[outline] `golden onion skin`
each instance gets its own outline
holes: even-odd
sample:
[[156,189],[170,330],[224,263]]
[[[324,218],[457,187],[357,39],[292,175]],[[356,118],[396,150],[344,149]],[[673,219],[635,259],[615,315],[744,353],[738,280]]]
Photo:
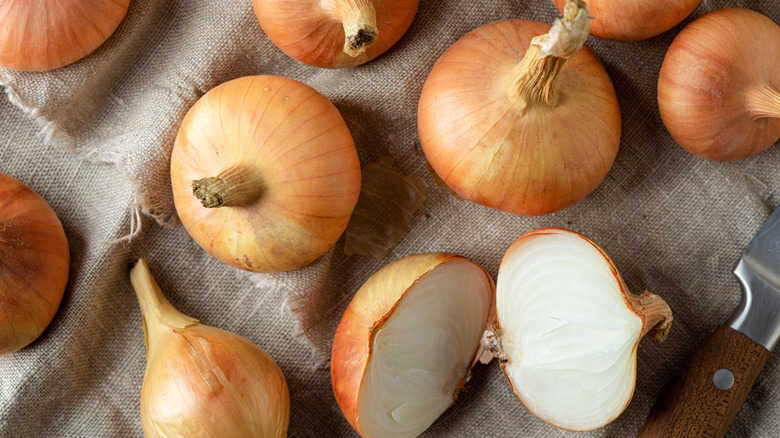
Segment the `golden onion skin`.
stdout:
[[[281,272],[305,266],[327,251],[344,232],[359,195],[361,178],[359,160],[350,132],[336,107],[325,97],[312,88],[295,80],[273,76],[252,76],[233,80],[216,87],[207,93],[190,109],[179,130],[171,157],[171,175],[175,206],[183,225],[198,244],[219,260],[234,267],[255,272]],[[226,169],[237,164],[243,165],[256,175],[256,184],[263,191],[255,200],[240,206],[205,208],[193,194],[193,181],[216,176]]]
[[253,437],[286,438],[289,421],[290,407],[288,387],[281,369],[265,351],[247,339],[230,332],[201,324],[195,319],[176,310],[165,297],[152,275],[148,263],[141,258],[130,272],[130,280],[141,308],[147,363],[141,390],[140,409],[142,427],[147,438]]
[[0,66],[20,71],[45,71],[63,67],[79,60],[90,54],[107,40],[114,32],[126,14],[131,0],[3,0],[0,4]]
[[760,153],[780,139],[780,57],[768,54],[780,54],[780,27],[769,18],[757,12],[745,9],[730,8],[713,11],[694,20],[679,33],[667,51],[658,79],[658,105],[663,122],[673,138],[683,149],[701,158],[718,161],[741,160]]
[[[589,14],[594,17],[591,21],[591,35],[604,39],[622,41],[637,41],[647,39],[660,34],[669,30],[681,22],[695,10],[701,0],[679,0],[657,1],[629,0],[587,0]],[[562,12],[566,0],[552,0],[557,9]]]
[[[302,63],[322,68],[334,69],[352,67],[365,63],[384,53],[402,37],[411,25],[419,5],[419,0],[324,0],[320,1],[302,0],[253,0],[255,13],[264,32],[277,47],[289,56]],[[363,53],[353,57],[344,52],[345,34],[343,25],[336,11],[346,3],[370,5],[375,10],[377,30],[376,41],[365,49]]]
[[155,338],[150,338],[146,369],[141,394],[141,420],[146,438],[159,437],[261,437],[286,438],[289,419],[289,396],[286,382],[279,367],[267,353],[245,338],[223,330],[198,324],[184,329],[171,328],[160,331]]
[[53,319],[60,304],[68,281],[70,261],[69,246],[60,220],[44,199],[23,183],[7,175],[0,173],[0,356],[14,352],[26,346],[39,337]]
[[[399,302],[413,285],[422,277],[436,268],[449,262],[466,259],[457,255],[446,253],[426,253],[410,255],[390,263],[372,275],[356,293],[342,316],[334,336],[331,357],[331,380],[335,397],[343,414],[352,427],[363,436],[358,409],[358,398],[362,381],[372,354],[373,333],[382,326],[392,314]],[[481,268],[491,287],[491,297],[490,314],[485,326],[490,326],[494,318],[495,285],[489,274]],[[482,347],[475,346],[477,352],[471,365],[475,365],[482,352]],[[459,389],[465,383],[465,379],[458,384]]]
[[584,46],[563,65],[554,83],[558,102],[553,106],[536,104],[528,106],[511,94],[513,69],[523,58],[533,37],[547,33],[551,25],[525,20],[502,20],[485,25],[467,34],[447,50],[435,64],[424,85],[418,109],[418,127],[422,148],[435,171],[450,187],[467,200],[496,209],[524,216],[535,216],[557,211],[574,204],[596,188],[608,172],[616,156],[620,140],[621,119],[616,94],[607,73],[594,53]]

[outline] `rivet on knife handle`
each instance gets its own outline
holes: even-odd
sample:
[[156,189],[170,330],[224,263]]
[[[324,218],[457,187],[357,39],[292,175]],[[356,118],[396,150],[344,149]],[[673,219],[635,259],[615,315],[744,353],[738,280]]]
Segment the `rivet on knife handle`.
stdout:
[[709,338],[702,347],[695,351],[673,378],[654,405],[640,432],[639,437],[722,437],[739,410],[770,354],[780,340],[780,206],[770,214],[745,248],[734,272],[741,284],[743,292],[741,302],[732,318]]
[[[657,437],[723,437],[771,353],[765,348],[743,334],[727,326],[723,325],[708,339],[702,347],[693,353],[685,364],[677,373],[656,402],[639,433],[640,438]],[[719,389],[713,378],[721,368],[733,373],[733,384],[727,389]]]
[[729,369],[721,368],[714,373],[713,378],[713,383],[718,389],[723,390],[728,390],[733,386],[734,382],[734,377],[733,373]]

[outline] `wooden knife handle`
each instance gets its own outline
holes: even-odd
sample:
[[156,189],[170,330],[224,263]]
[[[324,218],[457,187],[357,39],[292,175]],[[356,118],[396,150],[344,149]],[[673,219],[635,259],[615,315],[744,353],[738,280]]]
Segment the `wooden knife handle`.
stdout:
[[[721,325],[702,347],[695,351],[673,377],[664,389],[649,414],[639,433],[639,438],[662,437],[723,437],[740,408],[770,354],[768,350],[745,335],[725,325]],[[733,385],[729,383],[733,374]]]

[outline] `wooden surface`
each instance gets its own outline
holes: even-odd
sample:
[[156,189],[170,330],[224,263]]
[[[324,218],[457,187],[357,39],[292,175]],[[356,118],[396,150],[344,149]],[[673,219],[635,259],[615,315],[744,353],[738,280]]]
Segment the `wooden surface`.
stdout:
[[[719,327],[703,346],[694,352],[666,386],[650,412],[639,434],[640,438],[661,437],[723,437],[748,394],[759,373],[770,355],[769,351],[743,334],[724,325]],[[717,388],[713,381],[714,373],[722,368],[733,372],[734,381],[730,388],[724,390]]]

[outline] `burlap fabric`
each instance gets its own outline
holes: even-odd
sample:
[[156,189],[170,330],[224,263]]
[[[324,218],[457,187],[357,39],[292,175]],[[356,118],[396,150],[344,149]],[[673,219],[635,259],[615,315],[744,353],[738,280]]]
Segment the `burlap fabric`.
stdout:
[[[561,226],[579,231],[599,242],[614,259],[632,290],[648,289],[664,297],[675,311],[675,323],[664,345],[642,340],[638,357],[638,377],[635,397],[622,416],[606,427],[580,436],[622,437],[635,435],[660,388],[691,351],[731,314],[738,302],[739,286],[731,271],[742,249],[780,197],[780,148],[778,144],[754,158],[734,163],[712,163],[689,155],[672,141],[658,116],[655,93],[657,76],[665,50],[681,27],[645,42],[619,43],[590,38],[587,44],[599,55],[614,83],[622,110],[623,137],[616,163],[600,187],[585,200],[561,212],[537,218],[521,218],[457,200],[433,184],[416,143],[416,105],[424,79],[438,56],[461,35],[493,20],[514,17],[550,22],[558,15],[550,1],[424,0],[409,33],[383,57],[360,67],[339,71],[317,70],[287,58],[262,34],[249,1],[212,2],[132,0],[129,13],[114,36],[87,59],[50,73],[17,73],[0,69],[0,80],[14,105],[3,99],[0,105],[0,170],[25,182],[47,199],[62,219],[71,246],[72,262],[70,282],[58,315],[40,339],[22,351],[0,359],[0,437],[140,437],[139,397],[145,362],[140,312],[128,280],[128,270],[135,259],[145,256],[174,306],[205,323],[241,334],[265,348],[281,365],[291,390],[291,435],[297,437],[355,436],[340,413],[331,390],[326,363],[333,333],[348,299],[369,276],[386,263],[412,253],[450,250],[475,260],[495,276],[504,250],[519,234],[541,226]],[[249,74],[274,74],[295,78],[319,90],[334,102],[350,126],[363,165],[391,155],[399,172],[420,176],[428,183],[428,194],[407,237],[383,261],[343,253],[343,239],[311,268],[282,275],[249,275],[219,263],[196,245],[176,224],[168,176],[169,154],[179,121],[199,96],[223,81]],[[496,363],[476,366],[472,380],[457,402],[424,435],[430,437],[569,436],[529,414],[515,397]],[[771,357],[729,432],[730,437],[780,437],[780,361]],[[780,23],[780,7],[775,0],[704,0],[692,17],[720,7],[739,6],[758,10]],[[103,243],[135,235],[112,245]]]

